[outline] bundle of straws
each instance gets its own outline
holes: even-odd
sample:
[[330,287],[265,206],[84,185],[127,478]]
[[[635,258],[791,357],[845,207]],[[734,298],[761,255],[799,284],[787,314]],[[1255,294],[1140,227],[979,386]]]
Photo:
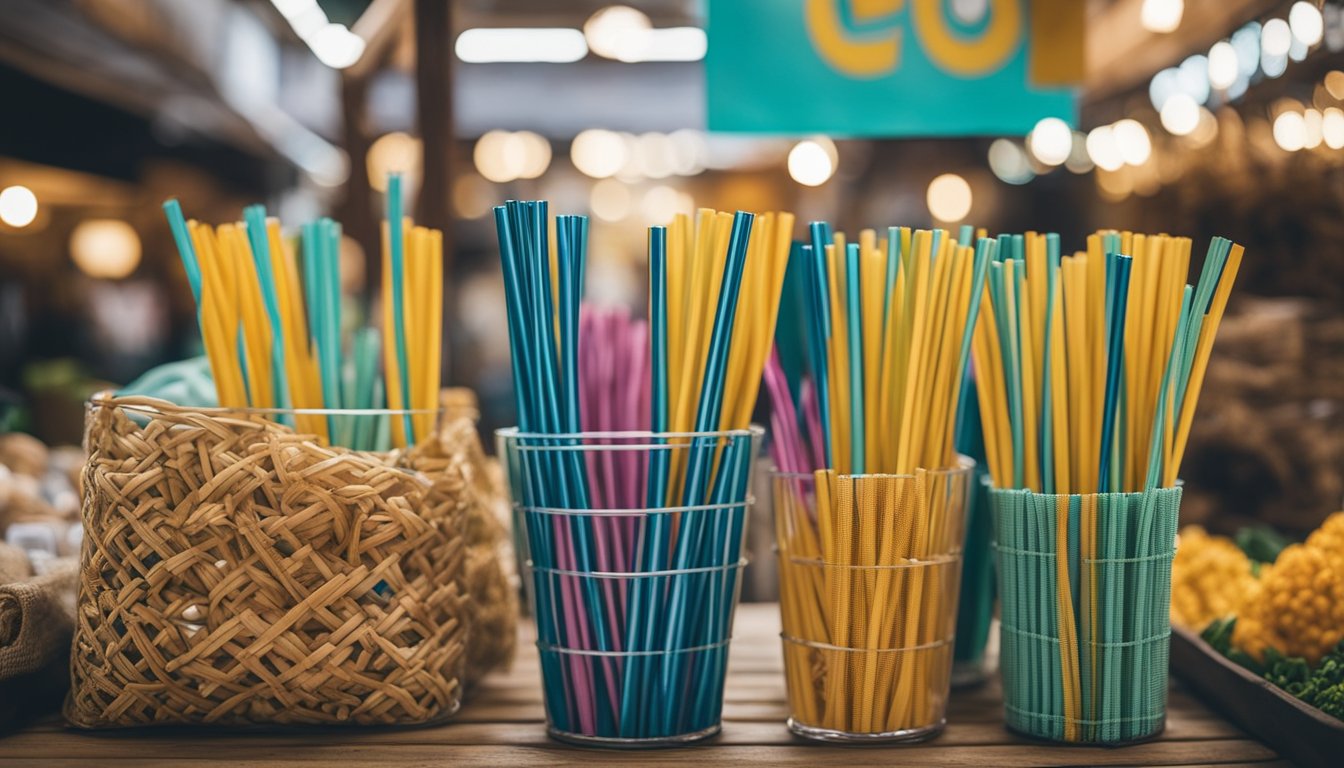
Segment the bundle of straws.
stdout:
[[[382,334],[372,327],[359,328],[348,342],[343,328],[340,259],[341,225],[326,218],[304,225],[297,242],[283,236],[280,223],[257,204],[246,208],[243,221],[212,226],[185,219],[176,199],[163,204],[198,307],[198,320],[221,407],[275,409],[280,420],[330,443],[363,451],[411,445],[432,431],[440,386],[443,233],[415,225],[402,215],[400,176],[391,176],[388,189],[388,221],[383,224]],[[389,418],[369,414],[385,407],[401,413]],[[380,346],[383,377],[379,376]]]
[[1197,285],[1187,285],[1192,241],[1186,238],[1105,231],[1088,237],[1086,252],[1061,257],[1057,235],[1001,236],[984,299],[987,303],[975,335],[978,392],[990,468],[995,486],[1061,494],[1134,491],[1174,485],[1213,344],[1244,250],[1221,237],[1211,241]]
[[1220,237],[1211,242],[1196,286],[1186,284],[1192,242],[1184,238],[1107,231],[1088,237],[1086,252],[1061,257],[1056,235],[1003,236],[991,270],[975,341],[978,396],[994,490],[992,494],[1003,601],[1003,672],[1009,724],[1020,730],[1063,740],[1116,742],[1154,734],[1164,720],[1170,562],[1180,495],[1176,480],[1212,347],[1244,250]]
[[[549,717],[557,732],[587,736],[641,739],[686,733],[717,723],[724,655],[701,664],[687,651],[704,646],[703,638],[726,633],[734,605],[751,441],[725,438],[722,431],[747,429],[774,327],[792,225],[791,214],[727,214],[705,209],[649,230],[649,322],[614,320],[598,311],[581,312],[587,229],[585,216],[558,216],[551,236],[544,202],[508,202],[494,209],[505,283],[520,436],[530,449],[511,459],[511,472],[523,472],[520,503],[526,527]],[[583,448],[633,440],[655,448],[622,456]],[[577,437],[580,428],[650,429],[636,438],[605,432]],[[708,578],[705,570],[731,564],[723,577]]]
[[[942,716],[931,710],[950,660],[950,646],[934,654],[899,652],[933,642],[950,643],[958,571],[938,564],[959,555],[965,498],[940,471],[959,467],[953,441],[980,296],[997,243],[986,238],[971,246],[973,231],[965,226],[955,240],[948,232],[889,228],[884,239],[865,229],[854,244],[822,222],[810,225],[811,242],[795,253],[806,302],[807,375],[794,385],[774,357],[765,374],[772,401],[772,451],[782,473],[815,472],[815,512],[807,499],[814,493],[804,480],[775,484],[785,635],[819,647],[886,652],[879,677],[877,653],[868,654],[856,670],[818,650],[822,664],[790,664],[790,687],[796,719],[844,732],[902,731],[924,726]],[[802,414],[793,402],[798,391]],[[853,568],[870,569],[855,577]],[[890,690],[889,680],[904,681]]]

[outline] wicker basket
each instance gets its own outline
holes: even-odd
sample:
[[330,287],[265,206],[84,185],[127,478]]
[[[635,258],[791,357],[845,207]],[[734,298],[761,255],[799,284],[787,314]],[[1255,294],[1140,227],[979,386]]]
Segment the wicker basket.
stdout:
[[82,568],[66,718],[77,727],[107,727],[199,723],[244,726],[421,724],[447,718],[459,709],[468,629],[463,528],[467,498],[462,455],[450,442],[451,424],[411,450],[381,454],[326,447],[261,413],[181,408],[156,399],[101,397],[91,403],[87,419]]

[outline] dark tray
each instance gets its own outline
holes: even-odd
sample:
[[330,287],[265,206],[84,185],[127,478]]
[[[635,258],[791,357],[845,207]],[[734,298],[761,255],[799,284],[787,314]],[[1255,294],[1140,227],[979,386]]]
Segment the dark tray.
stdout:
[[1172,626],[1170,654],[1170,671],[1185,682],[1205,703],[1221,712],[1236,724],[1273,747],[1284,757],[1305,768],[1336,768],[1344,764],[1344,722],[1305,703],[1218,653],[1195,633]]

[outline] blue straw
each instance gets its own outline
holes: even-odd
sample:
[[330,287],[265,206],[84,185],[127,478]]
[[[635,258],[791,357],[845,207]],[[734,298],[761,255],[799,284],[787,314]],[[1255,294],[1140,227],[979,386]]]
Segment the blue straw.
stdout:
[[1132,257],[1110,253],[1107,265],[1109,291],[1106,298],[1106,313],[1108,348],[1108,361],[1102,424],[1099,473],[1099,492],[1107,492],[1111,490],[1110,472],[1113,450],[1117,404],[1123,366],[1123,341],[1127,302],[1129,278],[1132,265]]
[[832,241],[830,225],[825,222],[812,222],[809,226],[811,245],[810,290],[812,323],[819,333],[820,343],[813,360],[814,369],[813,374],[817,392],[818,408],[824,440],[824,454],[827,466],[833,466],[833,455],[829,392],[828,363],[825,350],[829,347],[831,335],[830,302],[829,297],[825,246]]

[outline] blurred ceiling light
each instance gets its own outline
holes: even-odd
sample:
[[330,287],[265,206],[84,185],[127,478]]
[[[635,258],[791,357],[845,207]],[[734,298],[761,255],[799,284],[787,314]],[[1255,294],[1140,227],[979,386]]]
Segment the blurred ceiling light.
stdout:
[[1232,36],[1230,42],[1237,54],[1239,71],[1242,76],[1247,77],[1254,75],[1259,67],[1261,28],[1259,23],[1252,21],[1236,31]]
[[1187,95],[1182,93],[1175,95],[1167,100],[1160,113],[1160,120],[1164,128],[1170,133],[1177,136],[1187,136],[1195,130],[1199,122],[1200,116],[1200,107]]
[[1208,77],[1212,87],[1221,90],[1228,88],[1236,81],[1239,73],[1238,55],[1231,43],[1226,41],[1220,41],[1212,46],[1208,55]]
[[489,182],[476,173],[463,173],[454,180],[452,191],[452,200],[454,209],[458,216],[464,219],[480,219],[490,213],[495,196]]
[[605,58],[626,61],[634,60],[650,47],[648,39],[652,26],[649,16],[638,10],[627,6],[617,5],[599,9],[584,23],[583,32],[588,47],[596,54]]
[[626,184],[611,178],[605,178],[594,183],[590,193],[589,206],[594,215],[604,220],[614,222],[622,220],[630,214],[631,196],[629,188]]
[[672,162],[674,172],[680,175],[687,176],[696,175],[704,171],[708,150],[706,139],[701,132],[691,129],[680,129],[671,133],[668,137],[672,147]]
[[1262,28],[1261,48],[1262,54],[1272,57],[1286,56],[1291,46],[1292,40],[1292,33],[1289,24],[1282,19],[1275,18],[1266,22]]
[[572,141],[570,151],[571,161],[580,172],[590,177],[600,179],[609,177],[617,173],[626,164],[628,152],[625,142],[619,134],[605,129],[589,129],[579,133]]
[[1209,65],[1207,57],[1202,54],[1194,54],[1186,58],[1178,68],[1179,91],[1189,94],[1197,103],[1203,104],[1207,102],[1210,96]]
[[20,185],[13,185],[0,191],[0,221],[14,228],[24,228],[33,222],[37,215],[38,209],[38,202],[34,193],[27,187]]
[[1169,67],[1158,72],[1151,81],[1149,87],[1149,95],[1153,108],[1160,112],[1169,98],[1175,94],[1181,92],[1180,70],[1175,67]]
[[272,3],[278,12],[286,19],[292,19],[299,14],[317,6],[316,0],[272,0]]
[[141,261],[141,242],[135,230],[127,222],[110,219],[91,219],[81,222],[71,234],[70,249],[74,262],[88,276],[101,279],[120,279],[130,274]]
[[1290,61],[1299,62],[1305,59],[1311,48],[1294,35],[1288,53],[1288,57]]
[[1218,121],[1209,110],[1201,106],[1198,110],[1198,119],[1195,127],[1189,136],[1191,142],[1196,148],[1207,146],[1218,136]]
[[671,186],[663,185],[658,185],[649,189],[644,195],[641,202],[641,214],[646,221],[660,223],[671,222],[675,213],[690,213],[691,211],[683,208],[684,196]]
[[1086,135],[1078,131],[1073,131],[1072,136],[1071,149],[1068,157],[1065,162],[1065,167],[1071,172],[1078,174],[1086,173],[1092,170],[1094,165],[1087,152],[1086,145]]
[[1008,184],[1021,185],[1031,181],[1035,176],[1025,150],[1021,145],[1010,139],[1000,138],[991,143],[988,153],[989,167],[996,177]]
[[664,134],[656,132],[650,132],[638,136],[633,142],[633,155],[641,175],[654,179],[663,179],[674,173],[674,147],[669,137]]
[[324,64],[335,69],[344,69],[356,63],[365,51],[365,40],[341,24],[329,23],[306,40],[315,56]]
[[698,61],[704,58],[707,50],[707,36],[704,30],[697,27],[673,27],[650,30],[646,36],[646,46],[644,51],[636,57],[620,59],[627,62],[646,61]]
[[1338,100],[1344,100],[1344,71],[1332,70],[1325,75],[1324,82],[1325,87],[1332,97]]
[[1169,33],[1175,31],[1179,26],[1183,15],[1184,7],[1184,0],[1144,0],[1140,13],[1141,24],[1146,30],[1156,33]]
[[1071,151],[1072,143],[1072,132],[1064,121],[1056,117],[1046,117],[1037,122],[1027,138],[1027,145],[1035,159],[1048,166],[1058,166],[1066,161]]
[[1147,130],[1138,121],[1131,119],[1123,119],[1113,124],[1112,129],[1119,152],[1125,163],[1134,166],[1141,166],[1148,160],[1151,154],[1151,141]]
[[1287,68],[1288,58],[1286,55],[1272,55],[1262,49],[1261,69],[1267,78],[1276,78],[1284,74]]
[[1098,167],[1106,171],[1115,171],[1121,168],[1125,162],[1113,129],[1111,125],[1104,125],[1093,129],[1088,135],[1086,145],[1089,156]]
[[927,189],[926,201],[931,214],[938,221],[952,223],[961,221],[969,214],[972,206],[972,191],[967,181],[957,174],[947,173],[934,178]]
[[1324,110],[1322,118],[1322,133],[1323,141],[1330,149],[1339,149],[1344,148],[1344,111],[1336,107],[1331,107]]
[[1123,167],[1116,171],[1106,171],[1096,174],[1096,180],[1099,191],[1104,199],[1113,202],[1123,201],[1133,193],[1134,189],[1133,173],[1131,169]]
[[552,157],[552,150],[548,140],[535,132],[529,131],[520,131],[513,134],[515,145],[519,152],[519,159],[518,178],[527,179],[534,179],[540,177],[549,167]]
[[1314,149],[1320,146],[1323,140],[1323,117],[1321,112],[1315,109],[1307,109],[1303,114],[1304,136],[1303,148],[1308,149]]
[[1299,0],[1290,9],[1288,21],[1293,37],[1306,46],[1313,46],[1320,42],[1323,36],[1324,28],[1323,18],[1320,10],[1316,4],[1303,0]]
[[588,46],[581,31],[570,28],[476,28],[466,30],[459,35],[455,44],[455,53],[462,62],[473,63],[528,62],[557,63],[571,63],[582,59],[588,54]]
[[790,150],[787,160],[788,171],[792,179],[805,186],[819,186],[831,178],[835,171],[838,160],[838,153],[833,142],[827,137],[820,136],[799,142]]
[[420,168],[422,148],[419,140],[403,132],[386,133],[373,142],[368,151],[366,159],[366,166],[370,184],[377,192],[386,192],[387,178],[391,173],[418,174]]
[[1306,127],[1303,115],[1295,111],[1284,111],[1274,120],[1272,130],[1275,143],[1283,150],[1293,152],[1300,150],[1304,147],[1306,140]]
[[473,161],[478,172],[487,180],[499,183],[512,181],[520,177],[524,167],[525,140],[519,138],[516,134],[501,130],[492,130],[482,135],[477,141],[473,151]]

